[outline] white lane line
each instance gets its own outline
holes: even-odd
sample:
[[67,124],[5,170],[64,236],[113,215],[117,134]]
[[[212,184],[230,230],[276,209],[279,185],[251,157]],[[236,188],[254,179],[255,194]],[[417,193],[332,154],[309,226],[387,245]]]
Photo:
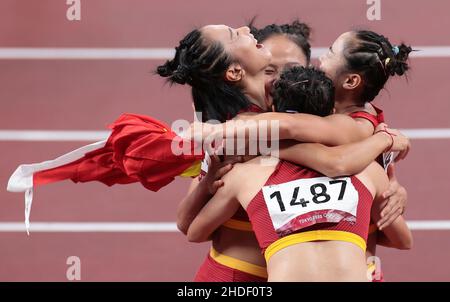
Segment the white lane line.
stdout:
[[87,59],[97,60],[101,59],[112,60],[140,60],[145,59],[156,60],[172,58],[175,53],[173,49],[169,48],[0,48],[0,59],[56,59],[69,60],[74,59],[89,60]]
[[415,221],[407,221],[408,227],[412,230],[450,230],[450,220],[426,220],[420,221],[422,220],[417,220]]
[[[143,60],[141,59],[157,60],[173,58],[174,52],[174,48],[86,48],[88,47],[72,48],[57,47],[51,48],[15,47],[0,47],[0,59],[52,59],[57,59],[67,60],[80,59],[85,60],[90,59],[97,60],[101,59],[112,60]],[[450,46],[414,46],[414,49],[420,50],[411,54],[411,57],[426,58],[435,58],[450,57]],[[312,58],[317,58],[328,51],[328,47],[314,47],[312,50]]]
[[[32,222],[30,226],[30,232],[179,232],[175,222],[170,222],[146,223],[142,222],[90,222],[86,223],[78,222],[65,223],[59,222]],[[7,222],[5,223],[0,223],[0,232],[26,232],[24,222]]]
[[431,129],[407,129],[399,130],[407,136],[412,139],[446,139],[450,138],[450,128],[433,129],[429,128]]
[[[143,222],[32,222],[30,228],[30,233],[37,232],[179,232],[175,222],[155,222],[151,223]],[[407,223],[411,230],[419,231],[432,230],[450,230],[450,220],[412,220],[407,222]],[[0,225],[0,232],[25,232],[25,226],[23,222],[2,222]]]
[[[111,131],[80,131],[60,130],[56,131],[46,130],[0,130],[0,141],[97,141],[106,139],[109,135]],[[440,129],[401,129],[399,130],[411,139],[450,139],[450,128],[442,128]]]
[[0,141],[98,141],[106,139],[109,135],[111,131],[70,131],[62,130],[58,131],[42,130],[0,130]]

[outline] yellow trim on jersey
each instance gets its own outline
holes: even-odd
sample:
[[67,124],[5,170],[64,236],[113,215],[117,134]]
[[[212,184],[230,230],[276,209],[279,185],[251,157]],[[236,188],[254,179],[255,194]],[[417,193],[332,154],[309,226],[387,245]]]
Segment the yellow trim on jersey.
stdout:
[[251,223],[246,221],[242,221],[234,219],[230,219],[222,225],[228,228],[243,231],[253,232],[253,229]]
[[234,269],[250,274],[263,278],[268,278],[266,267],[260,266],[238,259],[219,253],[215,249],[211,247],[210,256],[217,262],[221,264],[230,268]]
[[181,177],[195,177],[199,175],[201,171],[201,161],[197,161],[180,174]]
[[313,230],[315,231],[310,231],[293,234],[279,239],[271,244],[266,250],[264,254],[267,262],[274,254],[282,249],[295,244],[300,243],[322,240],[331,241],[343,241],[353,243],[360,247],[365,253],[366,249],[366,243],[364,239],[358,235],[348,232],[344,231],[328,230]]
[[371,234],[377,232],[378,229],[376,224],[370,224],[368,234]]

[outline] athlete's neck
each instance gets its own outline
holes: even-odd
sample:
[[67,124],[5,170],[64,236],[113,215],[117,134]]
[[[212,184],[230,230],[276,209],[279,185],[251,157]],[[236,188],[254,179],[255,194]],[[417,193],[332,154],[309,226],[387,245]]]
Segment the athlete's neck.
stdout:
[[265,80],[264,73],[260,73],[262,74],[250,77],[246,77],[243,81],[243,93],[248,97],[251,102],[259,107],[265,111],[269,110],[268,109],[268,105],[266,101],[265,86]]
[[366,106],[356,104],[353,98],[342,98],[340,99],[336,99],[335,104],[335,113],[344,114],[352,113],[352,112],[364,110]]

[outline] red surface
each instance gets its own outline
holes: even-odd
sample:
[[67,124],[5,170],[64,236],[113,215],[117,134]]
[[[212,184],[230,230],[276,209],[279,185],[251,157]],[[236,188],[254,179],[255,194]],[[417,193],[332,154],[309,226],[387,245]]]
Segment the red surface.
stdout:
[[80,258],[81,266],[81,281],[192,281],[197,269],[201,264],[208,251],[208,244],[188,244],[182,235],[174,233],[124,233],[108,233],[104,234],[86,233],[34,234],[30,237],[20,233],[3,233],[0,241],[10,244],[3,244],[0,253],[1,260],[0,281],[21,281],[28,280],[51,281],[67,281],[66,274],[67,266],[66,261],[69,256],[76,256]]
[[171,45],[195,26],[201,26],[205,24],[227,24],[233,26],[240,26],[257,14],[260,24],[271,22],[283,22],[298,17],[314,25],[314,44],[327,47],[332,39],[346,30],[357,27],[370,27],[400,40],[405,39],[417,45],[449,45],[450,38],[446,31],[450,26],[447,4],[441,0],[419,1],[402,0],[390,1],[382,1],[382,18],[380,22],[368,21],[366,17],[367,1],[355,0],[327,0],[323,1],[311,0],[283,0],[278,2],[271,0],[247,1],[230,0],[226,1],[192,0],[188,1],[176,0],[163,1],[133,0],[81,0],[81,22],[68,22],[65,13],[67,6],[64,1],[54,0],[29,1],[25,0],[3,0],[0,4],[1,15],[0,26],[4,32],[2,36],[2,45],[15,47],[19,46],[48,47],[62,46],[118,47],[167,47]]
[[[342,32],[355,27],[369,27],[385,34],[394,41],[404,40],[414,45],[433,46],[450,45],[448,9],[449,5],[443,1],[382,1],[382,22],[366,21],[366,1],[354,0],[320,1],[310,0],[276,1],[156,1],[82,0],[82,21],[70,22],[65,19],[66,1],[54,0],[27,1],[23,0],[2,0],[0,4],[0,47],[173,47],[192,26],[213,23],[224,23],[237,27],[255,15],[259,15],[258,23],[287,22],[298,16],[313,25],[313,46],[321,47],[328,46]],[[154,116],[169,123],[175,119],[192,117],[188,87],[164,86],[163,81],[150,73],[160,61],[132,60],[128,61],[0,60],[0,98],[1,110],[0,129],[89,130],[102,130],[123,112],[134,112]],[[192,280],[208,249],[207,244],[191,244],[179,233],[32,233],[30,237],[23,233],[0,233],[0,281],[17,281],[66,280],[66,257],[74,255],[80,257],[82,265],[82,281],[113,281],[124,280],[171,281]],[[36,189],[31,221],[79,222],[102,221],[141,221],[145,222],[174,221],[176,205],[185,193],[189,181],[180,179],[157,193],[147,191],[138,185],[107,187],[99,183],[76,185],[66,182]],[[450,59],[421,59],[412,59],[412,71],[407,82],[403,79],[392,80],[376,103],[384,109],[389,125],[401,128],[450,128],[450,103],[448,99],[448,74]],[[398,166],[398,177],[410,193],[406,218],[416,220],[450,219],[448,155],[450,140],[415,140],[409,158]],[[446,257],[450,248],[450,231],[414,231],[415,246],[408,252],[379,248],[386,281],[450,281]],[[8,178],[18,164],[46,160],[85,144],[81,142],[2,142],[0,146],[3,155],[0,164],[0,183],[5,187]],[[0,222],[23,221],[23,194],[7,193],[3,188],[0,192]]]

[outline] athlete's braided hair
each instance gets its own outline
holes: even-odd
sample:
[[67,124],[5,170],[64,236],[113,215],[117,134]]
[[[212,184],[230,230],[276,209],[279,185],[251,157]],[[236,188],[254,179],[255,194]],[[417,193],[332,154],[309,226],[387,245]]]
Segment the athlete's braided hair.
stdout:
[[345,45],[344,56],[346,62],[345,71],[356,72],[361,75],[363,82],[363,91],[360,99],[362,104],[373,101],[387,82],[388,78],[395,75],[402,76],[408,71],[409,67],[407,62],[409,54],[413,49],[403,43],[397,46],[392,45],[388,39],[384,36],[371,31],[361,30],[353,31],[354,37]]

